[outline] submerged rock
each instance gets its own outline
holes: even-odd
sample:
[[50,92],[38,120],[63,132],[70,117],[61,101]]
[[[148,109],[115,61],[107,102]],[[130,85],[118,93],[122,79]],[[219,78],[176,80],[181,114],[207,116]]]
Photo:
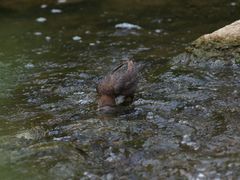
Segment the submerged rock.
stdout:
[[117,24],[116,23],[115,28],[126,29],[131,30],[132,29],[136,29],[138,30],[143,29],[138,25],[137,25],[129,23],[124,22],[124,23]]

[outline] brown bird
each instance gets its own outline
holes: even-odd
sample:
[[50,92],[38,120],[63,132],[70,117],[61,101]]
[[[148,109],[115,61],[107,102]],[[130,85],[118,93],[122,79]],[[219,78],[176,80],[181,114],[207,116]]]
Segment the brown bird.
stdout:
[[98,93],[100,97],[98,103],[98,107],[100,110],[103,109],[110,109],[116,106],[116,103],[115,98],[122,96],[124,97],[124,103],[131,103],[133,100],[134,94],[137,87],[137,75],[138,71],[136,66],[134,62],[132,60],[128,60],[128,61],[122,63],[116,67],[107,75],[101,80],[99,82],[97,86],[97,93]]

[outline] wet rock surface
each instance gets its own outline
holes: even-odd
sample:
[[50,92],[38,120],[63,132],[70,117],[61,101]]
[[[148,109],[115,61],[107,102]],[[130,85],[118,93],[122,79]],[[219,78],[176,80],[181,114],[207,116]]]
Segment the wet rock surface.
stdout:
[[[239,143],[235,141],[239,138],[238,128],[240,112],[240,95],[239,91],[240,85],[240,66],[238,61],[239,57],[239,43],[240,45],[239,20],[211,34],[204,35],[195,41],[191,47],[187,48],[187,52],[181,54],[175,57],[171,62],[171,71],[166,74],[171,73],[170,81],[177,85],[176,91],[172,91],[171,98],[178,99],[186,103],[182,109],[175,114],[175,118],[194,128],[194,132],[183,136],[181,144],[183,148],[187,148],[191,147],[191,149],[202,153],[197,153],[202,159],[201,163],[195,164],[196,169],[200,169],[198,173],[195,172],[195,176],[190,175],[181,170],[179,171],[189,178],[224,178],[218,171],[224,172],[221,170],[226,168],[224,173],[227,178],[239,177],[239,173],[234,173],[230,167],[233,165],[233,169],[239,166],[239,156],[233,152],[239,147]],[[211,160],[212,166],[203,167]],[[194,142],[191,141],[192,133],[196,138]],[[234,159],[228,158],[233,154]],[[223,160],[225,156],[228,160]],[[211,169],[206,172],[207,168]],[[238,160],[233,160],[237,157]]]

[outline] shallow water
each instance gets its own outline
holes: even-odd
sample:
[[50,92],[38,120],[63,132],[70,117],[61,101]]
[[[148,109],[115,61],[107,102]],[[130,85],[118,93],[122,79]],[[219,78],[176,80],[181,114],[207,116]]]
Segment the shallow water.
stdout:
[[[0,50],[0,179],[149,179],[209,179],[218,178],[235,179],[240,178],[240,130],[238,125],[240,114],[239,81],[240,77],[239,69],[197,66],[191,67],[183,67],[171,59],[183,51],[188,44],[201,35],[217,29],[239,18],[239,3],[224,1],[204,1],[181,2],[176,0],[168,1],[127,1],[70,0],[63,3],[52,1],[38,1],[21,3],[11,0],[0,4],[0,18],[1,22],[0,35],[1,41]],[[95,88],[97,80],[122,60],[132,56],[143,68],[135,101],[130,107],[122,108],[114,114],[103,114],[96,112],[96,101],[97,97]],[[142,28],[119,29],[114,26],[126,22]]]

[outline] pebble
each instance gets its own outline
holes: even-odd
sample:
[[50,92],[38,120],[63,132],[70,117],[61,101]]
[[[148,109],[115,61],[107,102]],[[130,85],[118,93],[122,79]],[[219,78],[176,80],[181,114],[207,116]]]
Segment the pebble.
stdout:
[[140,26],[133,24],[124,22],[124,23],[117,24],[116,23],[115,28],[127,29],[131,30],[129,29],[139,29],[137,30],[142,29]]
[[29,69],[34,68],[34,65],[31,63],[29,63],[25,65],[25,68]]
[[43,17],[40,17],[36,19],[36,21],[42,23],[47,21],[47,19]]
[[75,41],[80,41],[82,38],[79,36],[75,36],[71,38]]
[[43,4],[40,6],[42,9],[47,8],[47,4]]
[[39,36],[43,35],[42,34],[42,32],[34,32],[34,35]]
[[231,2],[230,5],[232,6],[236,6],[238,4],[235,2]]
[[58,3],[66,3],[68,1],[66,0],[58,0]]
[[160,29],[156,29],[155,32],[157,33],[161,33],[163,31]]
[[55,14],[62,13],[62,10],[60,9],[51,9],[51,13]]
[[49,40],[50,42],[51,38],[50,36],[46,36],[45,38],[48,42]]

